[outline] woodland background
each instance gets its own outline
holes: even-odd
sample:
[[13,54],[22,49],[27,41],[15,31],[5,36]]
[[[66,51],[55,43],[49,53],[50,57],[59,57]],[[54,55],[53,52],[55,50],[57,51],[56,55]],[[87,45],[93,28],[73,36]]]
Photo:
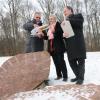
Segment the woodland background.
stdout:
[[74,11],[74,13],[82,13],[84,17],[84,33],[86,45],[87,51],[100,51],[100,0],[36,0],[38,3],[38,5],[34,4],[34,0],[1,0],[0,3],[1,7],[0,5],[0,56],[3,56],[14,55],[19,53],[23,53],[25,48],[25,43],[27,39],[28,34],[23,28],[23,24],[29,20],[32,19],[33,13],[33,12],[37,11],[41,11],[43,16],[42,21],[43,19],[43,23],[47,23],[48,21],[48,16],[51,14],[55,14],[60,22],[63,20],[63,9],[65,5],[69,5],[73,7]]

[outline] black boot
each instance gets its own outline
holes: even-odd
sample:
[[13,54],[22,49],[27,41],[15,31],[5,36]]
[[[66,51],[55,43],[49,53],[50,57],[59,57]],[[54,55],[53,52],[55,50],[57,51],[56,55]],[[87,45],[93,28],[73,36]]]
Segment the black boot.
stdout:
[[62,78],[63,77],[58,77],[60,76],[57,77],[53,80],[58,80]]
[[74,82],[78,80],[77,78],[73,78],[72,80],[71,78],[71,82]]
[[63,81],[67,81],[69,79],[67,78],[63,78]]
[[83,84],[83,80],[79,79],[78,79],[76,83],[76,84],[81,85]]

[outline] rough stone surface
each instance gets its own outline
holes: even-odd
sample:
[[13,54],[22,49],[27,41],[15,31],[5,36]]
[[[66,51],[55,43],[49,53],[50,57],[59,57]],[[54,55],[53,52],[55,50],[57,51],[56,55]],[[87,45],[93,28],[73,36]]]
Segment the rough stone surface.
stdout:
[[45,52],[39,52],[23,54],[19,54],[7,60],[0,68],[0,97],[2,98],[4,96],[8,96],[12,94],[20,92],[25,91],[31,90],[35,88],[45,80],[49,79],[48,78],[50,67],[50,57],[48,53],[44,51]]
[[7,100],[17,100],[15,99],[20,98],[20,100],[27,100],[24,98],[29,97],[29,98],[32,97],[32,100],[36,100],[33,98],[37,95],[36,94],[41,97],[41,99],[41,100],[43,99],[42,97],[47,97],[47,95],[49,95],[47,99],[44,100],[57,100],[55,96],[55,95],[59,97],[61,96],[61,94],[62,92],[62,96],[66,97],[68,96],[72,96],[70,97],[76,98],[71,100],[100,100],[100,85],[89,84],[87,85],[80,85],[70,84],[66,84],[68,85],[63,85],[53,86],[47,87],[41,90],[36,90],[22,93],[18,93],[6,99]]

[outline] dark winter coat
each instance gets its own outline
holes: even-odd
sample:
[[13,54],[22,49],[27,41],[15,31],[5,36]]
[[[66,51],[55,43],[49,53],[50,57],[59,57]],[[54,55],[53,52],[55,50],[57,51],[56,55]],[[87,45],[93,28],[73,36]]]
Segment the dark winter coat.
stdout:
[[59,22],[57,22],[55,26],[55,32],[53,33],[54,37],[55,38],[51,41],[53,42],[52,49],[54,51],[51,51],[51,47],[50,44],[51,40],[48,40],[48,51],[50,54],[55,53],[64,53],[65,51],[65,47],[63,39],[63,31],[61,27]]
[[36,25],[42,26],[42,22],[41,21],[37,22],[36,21],[35,19],[29,21],[23,25],[23,28],[29,32],[31,32],[32,28],[33,30],[34,28],[33,24],[38,24]]
[[82,14],[72,14],[72,16],[71,14],[67,20],[69,20],[73,29],[73,30],[75,34],[73,37],[67,38],[65,40],[66,46],[66,50],[68,55],[68,59],[70,60],[78,58],[82,58],[85,59],[86,57],[86,53],[85,42],[83,34],[83,24],[84,20]]

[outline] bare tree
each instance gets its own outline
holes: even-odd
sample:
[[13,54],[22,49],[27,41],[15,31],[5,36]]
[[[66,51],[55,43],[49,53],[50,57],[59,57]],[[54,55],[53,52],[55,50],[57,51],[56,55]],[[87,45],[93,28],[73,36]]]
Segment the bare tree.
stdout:
[[0,3],[1,4],[0,11],[0,53],[2,53],[8,55],[14,55],[14,54],[22,52],[24,48],[24,43],[26,39],[27,34],[23,31],[23,24],[27,22],[31,18],[34,11],[39,11],[43,12],[43,19],[46,24],[48,22],[48,18],[50,14],[55,14],[60,22],[63,20],[63,8],[67,5],[72,6],[74,10],[75,13],[79,13],[81,12],[83,14],[85,23],[84,24],[84,33],[86,42],[87,50],[100,50],[100,13],[100,1],[98,0],[84,0],[84,2],[83,2],[79,0],[37,0],[40,6],[39,7],[37,6],[34,7],[30,1],[28,0],[5,0],[1,2]]
[[83,15],[85,20],[84,27],[84,32],[86,41],[87,49],[88,50],[100,50],[100,45],[99,47],[100,41],[100,29],[99,31],[100,27],[100,1],[98,0],[84,0],[84,2],[83,2],[79,0],[61,0],[63,1],[59,0],[55,1],[51,0],[38,0],[38,2],[40,5],[45,16],[46,16],[45,19],[48,19],[48,17],[50,14],[51,13],[55,14],[56,15],[57,15],[58,20],[61,21],[63,17],[63,10],[64,6],[69,5],[73,7],[75,13],[80,13],[80,11]]
[[[86,20],[88,24],[86,32],[87,34],[87,47],[92,50],[99,50],[100,48],[99,43],[100,43],[99,39],[100,41],[99,33],[100,35],[99,28],[100,28],[99,23],[100,19],[99,18],[100,14],[99,16],[99,11],[100,7],[99,9],[100,5],[99,6],[100,2],[100,1],[96,0],[97,1],[91,0],[92,1],[88,0],[84,0],[86,12],[85,14],[86,16]],[[89,47],[88,45],[89,43]]]
[[[21,35],[25,32],[21,31],[22,30],[22,26],[25,22],[26,21],[30,18],[32,10],[32,4],[28,2],[28,0],[25,2],[26,1],[22,2],[22,0],[6,0],[2,3],[4,3],[2,10],[1,12],[0,10],[0,25],[2,33],[0,38],[2,39],[0,40],[4,42],[2,43],[0,41],[0,44],[3,44],[2,47],[4,44],[4,48],[3,46],[2,49],[5,53],[6,55],[11,54],[9,55],[13,55],[17,53],[22,52],[22,49],[24,49],[24,44],[25,40],[24,39],[26,35],[22,37]],[[0,51],[1,53],[1,49]],[[7,11],[4,11],[5,10]]]

